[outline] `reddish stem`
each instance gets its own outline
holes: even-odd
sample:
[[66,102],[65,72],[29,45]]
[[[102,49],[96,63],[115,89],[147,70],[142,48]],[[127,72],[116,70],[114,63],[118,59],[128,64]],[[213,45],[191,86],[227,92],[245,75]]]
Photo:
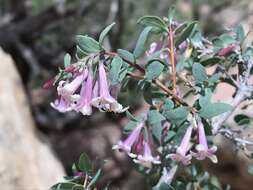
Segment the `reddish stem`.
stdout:
[[[159,88],[164,91],[164,92],[170,96],[179,104],[189,107],[190,109],[193,113],[197,111],[196,110],[185,102],[180,98],[171,90],[164,85],[160,80],[156,79],[151,82],[154,84]],[[131,66],[132,66],[138,70],[142,73],[145,74],[145,69],[142,68],[142,67],[135,63],[133,63],[127,60],[123,59],[123,60]],[[133,78],[139,80],[143,80],[145,77],[143,75],[139,75],[132,72],[128,72],[128,75]],[[110,56],[114,56],[119,55],[115,52],[106,52],[104,53]]]
[[175,95],[176,93],[176,71],[175,60],[174,45],[174,40],[173,33],[171,25],[169,27],[168,45],[168,47],[170,51],[169,52],[170,61],[172,68],[172,83],[173,87],[172,90]]

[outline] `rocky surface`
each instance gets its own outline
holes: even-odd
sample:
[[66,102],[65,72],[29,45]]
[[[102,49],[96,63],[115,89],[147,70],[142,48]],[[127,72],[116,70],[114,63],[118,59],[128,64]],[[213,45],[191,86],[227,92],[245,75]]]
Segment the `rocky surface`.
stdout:
[[48,144],[43,141],[41,135],[36,130],[30,111],[29,106],[20,77],[11,58],[0,49],[0,118],[0,179],[1,189],[8,190],[44,190],[49,189],[49,187],[61,179],[64,174],[64,171],[61,165],[52,152]]

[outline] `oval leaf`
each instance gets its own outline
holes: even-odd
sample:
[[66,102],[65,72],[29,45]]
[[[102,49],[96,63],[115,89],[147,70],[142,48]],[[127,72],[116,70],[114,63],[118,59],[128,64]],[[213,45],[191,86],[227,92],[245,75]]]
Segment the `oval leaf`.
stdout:
[[175,42],[175,46],[177,47],[191,35],[195,28],[196,24],[196,22],[191,22],[193,23],[189,23],[185,29],[184,27],[184,29],[176,38]]
[[197,83],[201,83],[208,79],[207,72],[206,74],[205,66],[204,68],[201,64],[197,63],[194,63],[192,67],[192,73],[194,78]]
[[91,162],[91,161],[88,156],[84,153],[82,153],[79,159],[78,166],[79,169],[86,172],[90,170],[91,170],[92,165]]
[[86,53],[96,53],[102,50],[102,49],[98,42],[92,38],[88,36],[86,36],[78,35],[76,38],[78,46],[80,47],[80,49]]
[[143,54],[145,50],[145,46],[149,32],[151,31],[152,27],[148,26],[150,27],[146,27],[142,32],[140,35],[140,36],[138,40],[135,48],[133,53],[136,58],[138,58]]
[[111,80],[111,85],[115,85],[119,83],[120,81],[119,82],[119,77],[121,69],[123,62],[123,61],[119,56],[115,56],[112,61],[110,65],[109,76],[110,82]]
[[230,111],[232,108],[232,106],[228,104],[222,103],[212,103],[208,104],[202,107],[199,111],[199,115],[204,118],[206,119],[210,119],[211,118],[219,115],[226,112]]
[[152,61],[154,62],[150,62],[147,66],[146,69],[146,73],[145,78],[148,80],[152,80],[159,77],[162,72],[164,68],[164,66],[161,62],[157,61]]
[[113,23],[107,26],[101,33],[99,37],[99,43],[101,46],[105,37],[111,29],[116,23],[114,21]]
[[184,122],[187,118],[189,112],[187,107],[181,106],[183,107],[180,107],[166,111],[163,112],[163,114],[171,123],[179,125]]
[[64,57],[64,67],[67,68],[71,63],[71,58],[70,54],[67,53]]
[[137,23],[141,24],[145,26],[151,26],[152,28],[152,32],[158,33],[163,32],[168,32],[167,26],[166,25],[164,21],[160,18],[156,16],[144,16],[140,18]]
[[117,52],[120,57],[128,61],[133,63],[134,61],[135,63],[135,58],[133,54],[130,52],[126,50],[120,49],[118,49]]

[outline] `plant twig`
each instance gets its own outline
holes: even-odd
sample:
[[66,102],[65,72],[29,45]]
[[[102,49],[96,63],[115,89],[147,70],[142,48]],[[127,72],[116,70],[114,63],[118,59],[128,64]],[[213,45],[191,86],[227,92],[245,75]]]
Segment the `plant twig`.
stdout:
[[227,120],[233,113],[240,104],[241,103],[252,95],[253,91],[250,85],[250,72],[253,66],[253,61],[248,61],[250,62],[245,62],[241,63],[244,64],[246,68],[247,68],[245,72],[242,73],[244,74],[240,76],[238,84],[238,89],[236,95],[232,101],[230,105],[232,106],[232,110],[228,112],[225,113],[212,121],[213,133],[213,134],[217,134],[218,132],[218,131]]
[[168,45],[168,47],[170,51],[169,52],[170,61],[172,68],[172,81],[173,89],[173,93],[176,94],[176,72],[175,61],[174,46],[174,42],[173,33],[171,25],[169,27]]
[[[156,79],[152,81],[152,83],[162,90],[167,94],[172,97],[175,101],[181,105],[189,107],[192,113],[196,112],[197,111],[186,102],[184,101],[179,97],[171,90],[164,85],[160,80]],[[135,63],[133,63],[125,59],[122,59],[131,66],[135,68],[141,72],[143,74],[145,74],[145,69],[144,69],[139,65]],[[128,75],[133,78],[139,80],[143,80],[145,77],[142,75],[138,75],[134,73],[130,72],[128,72]],[[110,56],[115,56],[118,54],[115,52],[106,52],[104,53]]]

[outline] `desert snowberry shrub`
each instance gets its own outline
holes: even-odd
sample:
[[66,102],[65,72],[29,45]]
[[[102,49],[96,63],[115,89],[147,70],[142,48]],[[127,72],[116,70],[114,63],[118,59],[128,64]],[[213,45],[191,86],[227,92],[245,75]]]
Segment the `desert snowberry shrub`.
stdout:
[[[59,74],[45,84],[46,88],[56,86],[58,97],[51,103],[52,107],[60,112],[79,112],[86,117],[91,117],[95,110],[103,112],[112,112],[116,114],[125,114],[130,119],[124,130],[125,137],[112,147],[112,149],[127,154],[137,170],[147,177],[156,176],[150,186],[153,190],[172,189],[185,189],[189,187],[209,189],[222,189],[213,183],[209,174],[202,170],[199,163],[203,160],[208,159],[215,165],[219,160],[216,155],[217,148],[214,144],[213,137],[219,134],[231,139],[238,147],[244,150],[253,143],[245,138],[240,138],[231,130],[225,126],[225,122],[238,106],[242,102],[252,99],[253,95],[253,84],[250,78],[253,72],[253,48],[250,44],[246,44],[246,35],[242,25],[210,40],[203,36],[197,26],[197,22],[179,23],[174,20],[174,12],[171,8],[167,17],[161,18],[154,16],[145,16],[140,18],[137,23],[144,27],[132,52],[120,48],[115,52],[106,49],[103,45],[103,40],[116,23],[107,26],[101,33],[98,40],[92,38],[87,35],[77,35],[77,42],[76,61],[72,62],[70,54],[65,55],[64,68],[59,69]],[[94,167],[86,154],[82,154],[77,165],[73,165],[73,176],[67,177],[65,182],[59,183],[53,186],[52,190],[96,189],[97,181],[102,174],[102,165]],[[130,105],[125,107],[118,101],[117,96],[128,84],[130,80],[136,80],[138,89],[142,92],[145,102],[150,106],[143,115],[134,116],[129,111]],[[220,82],[228,83],[236,89],[233,98],[230,104],[212,101],[213,94]],[[233,118],[242,129],[252,125],[252,118],[240,113]],[[216,68],[210,76],[206,70],[212,66]],[[250,164],[248,171],[253,174],[253,166]],[[247,156],[251,157],[250,152],[246,151]],[[193,98],[194,102],[190,104],[189,100]],[[183,172],[177,172],[179,167]],[[230,74],[232,69],[237,71]]]

